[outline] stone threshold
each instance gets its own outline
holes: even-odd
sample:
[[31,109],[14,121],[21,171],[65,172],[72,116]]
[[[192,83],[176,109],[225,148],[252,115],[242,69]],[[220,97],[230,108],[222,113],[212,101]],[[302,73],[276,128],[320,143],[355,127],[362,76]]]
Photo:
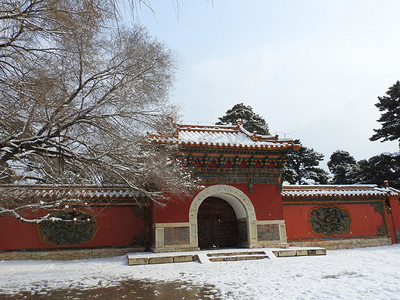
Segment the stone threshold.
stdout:
[[206,263],[222,261],[234,261],[260,259],[277,259],[281,257],[311,256],[320,255],[326,255],[326,249],[319,247],[292,247],[287,249],[275,248],[241,249],[230,249],[208,250],[180,252],[156,253],[147,252],[145,253],[128,253],[128,265],[138,265],[157,264],[187,262],[196,261],[202,263]]

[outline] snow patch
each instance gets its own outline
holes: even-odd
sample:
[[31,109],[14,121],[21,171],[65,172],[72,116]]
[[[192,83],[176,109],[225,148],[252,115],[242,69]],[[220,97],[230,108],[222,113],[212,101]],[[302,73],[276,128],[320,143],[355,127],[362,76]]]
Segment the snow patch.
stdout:
[[0,293],[16,294],[22,291],[41,291],[68,288],[88,289],[118,285],[121,280],[141,280],[187,282],[198,285],[214,285],[221,293],[223,299],[398,299],[400,294],[400,244],[388,246],[358,249],[330,250],[326,256],[305,256],[273,259],[273,254],[268,252],[270,259],[202,264],[194,262],[171,264],[128,266],[126,256],[100,259],[65,261],[0,261]]

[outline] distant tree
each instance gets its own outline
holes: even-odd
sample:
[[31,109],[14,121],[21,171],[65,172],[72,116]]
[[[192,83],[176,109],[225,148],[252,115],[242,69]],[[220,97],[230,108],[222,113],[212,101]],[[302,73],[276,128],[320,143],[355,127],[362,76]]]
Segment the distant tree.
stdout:
[[331,155],[330,159],[327,164],[330,171],[333,175],[332,184],[353,184],[358,181],[359,171],[357,163],[355,159],[346,151],[341,150],[337,150]]
[[268,125],[263,117],[253,112],[252,106],[247,106],[241,103],[235,105],[230,109],[226,112],[224,116],[219,118],[219,122],[215,123],[218,125],[234,125],[236,121],[240,119],[243,123],[243,127],[248,131],[252,133],[255,131],[259,134],[264,135],[270,135]]
[[[329,176],[327,172],[321,168],[319,168],[319,162],[323,160],[324,155],[312,149],[305,147],[301,147],[300,150],[289,153],[287,162],[283,170],[282,180],[290,183],[291,184],[325,184],[328,182]],[[301,145],[300,140],[295,140],[294,143]]]
[[382,154],[374,156],[367,160],[362,160],[358,162],[359,166],[359,172],[360,182],[365,183],[374,184],[378,184],[379,186],[383,186],[384,181],[388,180],[391,187],[400,188],[400,157],[399,153],[392,154],[390,153],[382,153]]
[[395,140],[399,140],[399,148],[400,146],[400,83],[398,80],[386,93],[387,96],[378,97],[379,102],[374,105],[383,113],[378,121],[383,125],[380,129],[374,129],[375,133],[369,140],[374,141],[382,139],[382,141]]

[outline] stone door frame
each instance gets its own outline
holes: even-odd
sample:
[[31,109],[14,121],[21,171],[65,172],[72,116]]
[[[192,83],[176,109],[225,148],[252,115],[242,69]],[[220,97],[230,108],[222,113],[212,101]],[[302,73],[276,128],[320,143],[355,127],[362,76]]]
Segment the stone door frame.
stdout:
[[198,247],[198,231],[197,216],[200,205],[207,197],[216,197],[225,200],[231,205],[235,212],[238,220],[243,220],[246,222],[247,236],[247,241],[238,246],[252,248],[258,246],[257,235],[257,221],[254,207],[250,199],[239,189],[235,187],[227,185],[214,185],[209,187],[208,187],[198,193],[192,201],[189,211],[190,245],[192,247]]

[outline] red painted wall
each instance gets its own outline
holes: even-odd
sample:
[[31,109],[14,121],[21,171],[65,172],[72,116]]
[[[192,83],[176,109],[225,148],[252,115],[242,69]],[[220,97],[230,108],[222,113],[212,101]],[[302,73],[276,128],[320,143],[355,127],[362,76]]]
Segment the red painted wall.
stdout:
[[144,222],[142,217],[135,215],[135,208],[130,206],[119,206],[117,207],[97,207],[91,208],[91,211],[96,217],[97,230],[92,240],[77,245],[67,246],[60,246],[49,243],[43,242],[40,238],[37,224],[30,224],[19,221],[11,216],[4,216],[0,218],[0,251],[4,250],[35,249],[45,249],[58,248],[62,249],[69,248],[101,247],[116,246],[138,246],[143,247],[143,245],[136,245],[134,235],[142,235],[144,231]]
[[[283,213],[281,195],[276,184],[254,184],[252,193],[250,193],[248,186],[245,184],[236,184],[231,186],[238,188],[251,200],[255,209],[257,220],[283,220]],[[192,201],[201,190],[197,190],[192,196],[185,199],[173,199],[169,202],[165,202],[166,206],[156,206],[154,211],[153,218],[154,222],[159,223],[189,222],[189,211]],[[205,188],[211,186],[205,184]]]
[[[313,204],[283,205],[287,235],[288,239],[321,239],[343,237],[364,237],[377,236],[377,227],[382,225],[382,222],[385,222],[387,227],[387,220],[382,218],[382,215],[374,210],[374,206],[372,206],[368,203],[349,204],[343,203],[336,204],[322,203],[320,204]],[[320,207],[335,206],[348,211],[351,220],[350,225],[350,231],[339,236],[324,236],[321,234],[314,233],[309,222],[309,216],[312,209]]]
[[278,188],[277,184],[257,184],[253,186],[253,191],[251,194],[246,190],[245,194],[250,198],[252,202],[255,209],[256,213],[257,220],[283,220],[284,218],[281,195]]
[[394,198],[389,198],[389,202],[391,210],[391,216],[393,229],[392,236],[393,234],[392,239],[394,243],[396,243],[394,242],[400,243],[400,210],[399,199],[392,197]]
[[190,205],[194,196],[192,198],[191,196],[184,199],[171,198],[170,200],[164,202],[165,206],[157,205],[157,204],[153,206],[153,217],[152,219],[154,223],[162,223],[185,222],[189,222],[189,211]]

